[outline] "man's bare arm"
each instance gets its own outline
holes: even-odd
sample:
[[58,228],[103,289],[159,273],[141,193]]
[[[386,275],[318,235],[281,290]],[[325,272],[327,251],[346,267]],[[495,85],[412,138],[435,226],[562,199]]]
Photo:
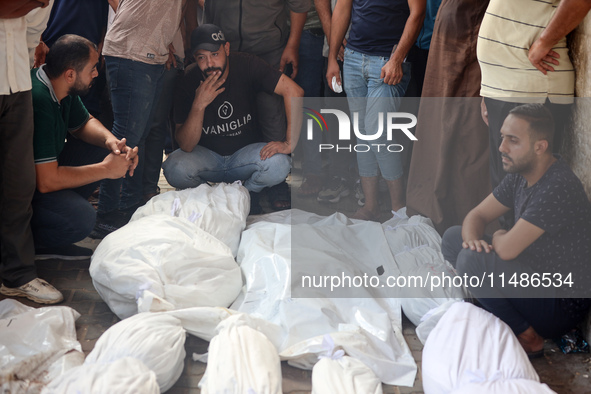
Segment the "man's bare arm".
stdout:
[[493,247],[497,255],[504,260],[511,260],[517,258],[521,253],[541,236],[543,235],[545,231],[537,226],[521,218],[516,223],[509,231],[503,230],[499,230],[494,233],[492,241]]
[[74,188],[85,185],[105,179],[116,179],[124,177],[129,168],[131,161],[126,159],[125,155],[116,155],[111,152],[102,162],[95,164],[76,167],[62,166],[58,166],[57,161],[35,165],[36,173],[36,180],[37,188],[41,193],[45,193]]
[[328,82],[328,86],[332,86],[332,78],[335,77],[338,84],[343,85],[340,76],[340,69],[337,62],[337,57],[347,31],[351,19],[352,5],[352,0],[339,0],[336,4],[331,20],[331,28],[329,44],[329,50],[327,74],[326,77]]
[[510,210],[510,209],[499,202],[491,193],[477,206],[469,212],[463,222],[462,229],[463,247],[480,252],[483,250],[488,253],[493,249],[490,246],[483,238],[485,227],[490,223]]
[[533,65],[545,75],[549,71],[555,71],[551,64],[558,65],[559,54],[552,50],[556,43],[578,26],[580,22],[584,19],[591,7],[591,0],[562,0],[550,22],[538,39],[534,42],[529,50],[528,58]]
[[291,63],[292,67],[292,73],[290,76],[292,79],[296,77],[298,69],[299,59],[299,49],[301,37],[306,20],[307,12],[297,13],[290,10],[290,20],[291,24],[290,29],[290,36],[281,57],[279,71],[283,72],[286,65]]
[[275,88],[274,93],[283,97],[287,120],[286,141],[275,141],[269,142],[266,146],[261,149],[261,159],[265,160],[277,153],[288,154],[294,151],[297,144],[301,127],[302,119],[302,110],[296,108],[295,111],[292,107],[292,101],[301,106],[301,99],[295,101],[299,98],[303,97],[304,93],[303,89],[289,78],[282,74]]
[[110,5],[114,12],[116,12],[118,8],[119,4],[119,0],[108,0],[109,5]]
[[426,0],[408,0],[410,14],[407,20],[402,34],[398,44],[394,47],[389,60],[382,69],[381,76],[386,84],[395,85],[401,81],[403,76],[402,69],[402,64],[412,46],[416,41],[422,27],[426,9]]
[[49,0],[4,0],[0,2],[0,18],[10,19],[13,18],[18,18],[24,16],[34,9],[40,7],[45,7],[49,4]]
[[314,0],[314,5],[321,23],[323,30],[328,42],[330,42],[330,38],[331,20],[332,15],[331,4],[330,0]]

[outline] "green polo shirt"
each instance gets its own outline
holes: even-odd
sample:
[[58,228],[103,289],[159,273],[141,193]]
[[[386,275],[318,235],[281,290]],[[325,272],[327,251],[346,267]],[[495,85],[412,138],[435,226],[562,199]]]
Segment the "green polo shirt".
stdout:
[[32,89],[34,116],[34,156],[35,164],[41,164],[56,161],[64,146],[67,133],[79,129],[89,120],[89,114],[78,96],[66,96],[59,103],[49,79],[42,68],[31,70]]

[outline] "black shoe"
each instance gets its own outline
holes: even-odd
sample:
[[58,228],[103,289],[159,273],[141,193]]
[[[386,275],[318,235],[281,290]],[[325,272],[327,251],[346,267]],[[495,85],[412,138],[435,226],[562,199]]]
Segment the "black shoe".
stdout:
[[263,210],[261,205],[260,204],[260,194],[256,192],[249,191],[250,197],[250,208],[249,215],[259,215],[263,213]]
[[141,202],[123,210],[118,211],[119,215],[123,218],[123,225],[127,224],[137,209],[141,207],[145,204],[145,202]]
[[96,222],[94,228],[88,237],[95,239],[102,239],[111,233],[117,230],[122,227],[129,222],[131,216],[118,211],[105,214],[98,214]]
[[73,261],[74,260],[84,260],[89,258],[93,255],[93,250],[75,245],[76,244],[73,244],[60,247],[38,248],[35,252],[35,259],[39,260],[56,259]]

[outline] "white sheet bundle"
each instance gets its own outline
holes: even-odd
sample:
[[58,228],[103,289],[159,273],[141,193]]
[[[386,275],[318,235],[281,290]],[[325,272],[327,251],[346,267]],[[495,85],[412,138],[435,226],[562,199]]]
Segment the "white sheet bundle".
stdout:
[[125,357],[106,364],[86,364],[73,368],[66,373],[58,377],[43,389],[43,394],[61,394],[65,393],[88,394],[159,394],[160,390],[154,372],[147,368],[142,361],[129,357]]
[[240,270],[233,257],[231,250],[223,243],[185,219],[161,215],[152,215],[132,222],[108,236],[100,243],[92,257],[90,271],[95,287],[103,299],[120,318],[126,318],[140,311],[159,311],[185,308],[196,306],[229,306],[239,293],[242,285]]
[[128,224],[108,236],[100,243],[92,257],[90,271],[96,289],[114,313],[122,319],[139,312],[172,310],[200,306],[229,306],[239,293],[242,286],[240,270],[234,259],[249,208],[249,195],[245,188],[238,184],[219,184],[212,187],[205,185],[180,192],[170,192],[153,198],[146,206],[139,209]]
[[324,344],[329,350],[320,356],[319,360],[314,366],[312,372],[312,394],[336,393],[343,394],[382,394],[382,385],[379,379],[370,368],[357,359],[345,355],[344,349],[335,348],[331,337],[328,334],[324,339]]
[[150,370],[154,372],[161,391],[166,391],[177,381],[181,374],[184,366],[186,334],[180,320],[170,315],[161,313],[141,313],[120,322],[111,327],[100,337],[92,351],[85,360],[85,365],[92,364],[107,364],[130,356],[140,361]]
[[248,191],[238,183],[231,184],[222,183],[212,186],[204,184],[196,188],[179,191],[171,191],[154,197],[136,211],[130,221],[134,221],[150,215],[161,214],[189,219],[194,217],[194,222],[198,227],[226,244],[232,251],[235,257],[237,252],[241,233],[245,227],[250,207],[250,199]]
[[509,327],[495,316],[469,303],[458,302],[452,305],[439,321],[429,336],[424,347],[422,364],[423,386],[426,394],[459,393],[505,394],[510,393],[537,394],[554,392],[544,384],[539,383],[539,378],[522,347]]
[[224,321],[218,326],[219,333],[211,341],[209,348],[209,354],[206,371],[199,385],[202,393],[242,393],[277,394],[282,392],[282,382],[281,367],[277,349],[264,334],[246,324],[237,316],[231,316]]
[[26,306],[12,299],[0,300],[0,387],[2,391],[23,393],[32,392],[39,392],[44,385],[66,370],[82,363],[84,358],[80,344],[76,338],[75,320],[81,315],[71,308],[63,306],[36,308]]

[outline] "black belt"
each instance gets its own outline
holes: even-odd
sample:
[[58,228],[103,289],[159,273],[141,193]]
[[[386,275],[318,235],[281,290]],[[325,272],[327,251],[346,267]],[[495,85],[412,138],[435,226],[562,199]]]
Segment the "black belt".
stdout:
[[324,32],[322,28],[311,28],[306,30],[308,31],[308,32],[316,36],[324,36]]

